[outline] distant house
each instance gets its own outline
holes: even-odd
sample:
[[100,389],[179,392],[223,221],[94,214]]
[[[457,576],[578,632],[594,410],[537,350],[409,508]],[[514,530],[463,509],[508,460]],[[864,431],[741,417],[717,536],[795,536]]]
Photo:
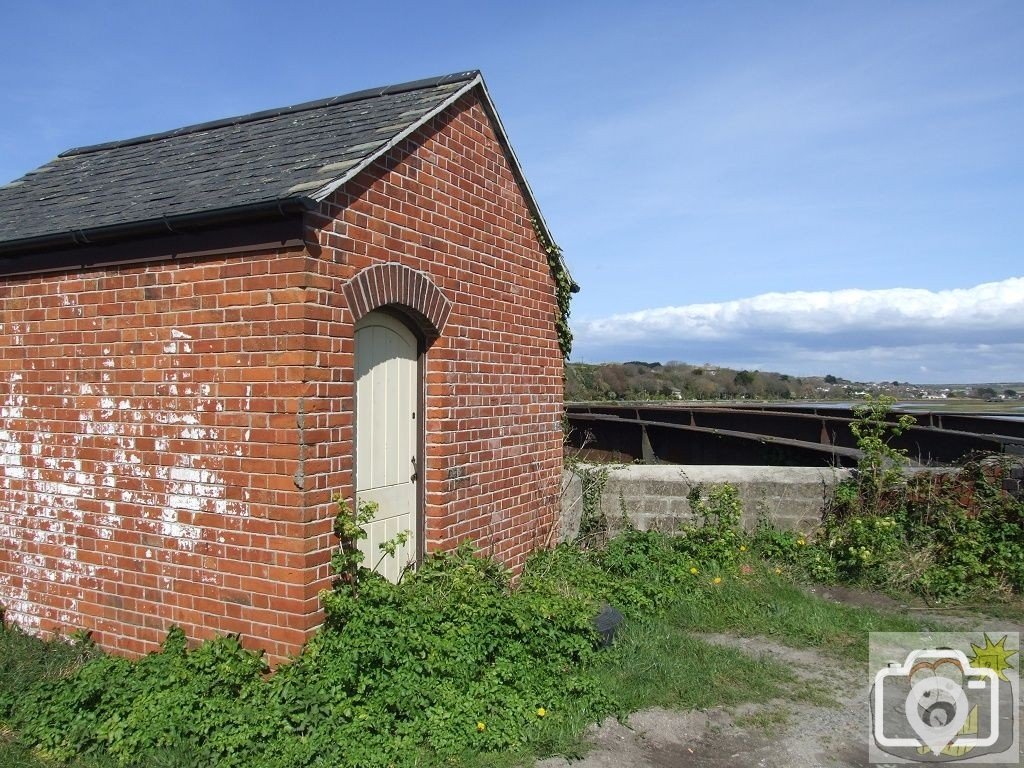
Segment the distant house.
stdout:
[[153,650],[173,623],[194,637],[236,631],[277,658],[297,650],[321,622],[318,592],[329,584],[334,493],[380,503],[367,548],[371,565],[379,542],[407,530],[413,536],[394,562],[382,565],[391,578],[426,553],[470,539],[514,568],[551,538],[559,501],[563,360],[558,332],[558,285],[570,284],[561,261],[544,247],[549,234],[479,73],[465,72],[73,150],[0,189],[0,600],[8,618],[36,631],[88,628],[101,644],[130,654]]

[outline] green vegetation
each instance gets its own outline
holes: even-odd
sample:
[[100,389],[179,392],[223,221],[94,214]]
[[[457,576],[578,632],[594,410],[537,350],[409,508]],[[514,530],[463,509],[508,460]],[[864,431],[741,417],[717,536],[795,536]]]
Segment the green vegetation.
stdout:
[[[550,752],[574,753],[585,725],[608,714],[654,705],[690,707],[809,695],[783,666],[711,645],[691,633],[716,628],[773,635],[787,642],[848,647],[868,628],[906,629],[908,621],[830,605],[807,597],[751,556],[746,536],[739,530],[736,491],[723,487],[696,490],[694,500],[705,522],[676,536],[630,530],[600,546],[565,545],[535,555],[514,587],[503,567],[465,547],[433,557],[394,586],[358,564],[351,545],[360,518],[339,502],[337,581],[324,598],[327,624],[300,656],[270,675],[262,658],[228,635],[189,649],[180,630],[170,632],[162,650],[135,662],[101,654],[86,640],[40,642],[9,626],[0,630],[0,721],[9,728],[0,747],[0,763],[43,766],[252,766],[256,768],[351,765],[502,764]],[[614,647],[602,650],[591,619],[606,602],[620,608],[629,621]]]
[[555,281],[557,313],[554,319],[560,347],[564,359],[568,360],[572,350],[573,336],[569,323],[569,318],[571,310],[571,298],[574,289],[578,290],[568,272],[563,256],[562,249],[555,243],[549,240],[544,229],[538,219],[534,218],[532,222],[538,241],[545,252],[551,273]]
[[[737,371],[714,367],[701,367],[680,363],[648,363],[634,361],[626,363],[596,365],[572,362],[566,366],[566,401],[606,400],[670,400],[677,399],[694,400],[747,398],[760,399],[781,399],[823,397],[828,394],[819,388],[821,380],[794,378],[780,374],[755,371]],[[837,389],[834,396],[850,397],[845,389]]]
[[667,614],[677,625],[697,631],[722,632],[744,636],[764,636],[774,638],[791,647],[815,647],[833,655],[863,662],[868,660],[868,633],[878,631],[894,632],[915,631],[922,628],[923,623],[900,616],[824,601],[809,594],[786,574],[767,568],[755,568],[747,577],[724,580],[714,595],[714,600],[678,602]]
[[851,427],[864,456],[854,477],[838,485],[815,542],[774,530],[768,525],[757,526],[755,546],[764,557],[797,566],[805,575],[819,582],[841,582],[901,594],[912,593],[932,601],[953,602],[982,597],[989,600],[1021,594],[1024,586],[1024,501],[1002,489],[1002,479],[1010,470],[1012,459],[996,456],[969,457],[955,474],[905,473],[906,456],[888,443],[913,423],[913,416],[903,416],[894,422],[887,420],[892,401],[881,397],[854,410],[857,418]]
[[[865,661],[869,631],[913,631],[927,626],[907,617],[825,602],[808,594],[791,576],[905,590],[945,599],[1021,591],[1023,502],[1001,491],[1001,465],[984,459],[967,465],[956,481],[906,481],[888,438],[910,423],[886,421],[887,401],[869,401],[854,426],[866,459],[855,479],[840,486],[818,539],[777,530],[763,519],[749,535],[740,528],[741,505],[736,490],[728,485],[693,488],[689,500],[697,520],[671,535],[630,529],[609,541],[597,515],[604,478],[597,471],[587,489],[593,528],[582,541],[535,554],[515,584],[503,567],[466,546],[434,555],[394,585],[362,566],[357,544],[371,510],[337,501],[335,583],[323,596],[327,624],[299,656],[270,674],[263,658],[229,635],[190,648],[181,630],[171,630],[161,651],[134,662],[100,653],[85,637],[41,642],[0,621],[0,767],[148,768],[201,766],[263,768],[312,768],[316,766],[513,765],[546,753],[577,754],[586,723],[646,706],[707,707],[784,697],[828,703],[826,694],[800,681],[783,665],[711,643],[701,632],[760,635],[790,646],[819,648],[835,657]],[[609,603],[628,619],[612,648],[602,648],[592,618]],[[762,714],[765,731],[784,722]],[[398,542],[383,545],[384,557]]]

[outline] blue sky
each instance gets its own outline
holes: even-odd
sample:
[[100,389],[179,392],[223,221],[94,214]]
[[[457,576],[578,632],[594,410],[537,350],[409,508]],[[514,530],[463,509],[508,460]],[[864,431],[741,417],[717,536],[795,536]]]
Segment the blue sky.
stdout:
[[481,2],[288,4],[279,2],[0,2],[0,182],[13,179],[69,148],[411,79],[481,68],[539,202],[583,289],[573,307],[577,360],[660,359],[871,379],[929,382],[1024,381],[1024,2],[1004,2]]

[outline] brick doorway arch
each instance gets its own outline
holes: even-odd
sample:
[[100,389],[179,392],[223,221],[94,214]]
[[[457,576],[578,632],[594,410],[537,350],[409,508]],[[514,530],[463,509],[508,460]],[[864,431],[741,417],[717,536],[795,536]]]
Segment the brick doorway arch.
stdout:
[[390,263],[374,265],[363,270],[345,284],[342,289],[355,323],[374,310],[390,306],[403,312],[417,327],[428,344],[439,337],[451,311],[451,302],[426,274],[403,265]]

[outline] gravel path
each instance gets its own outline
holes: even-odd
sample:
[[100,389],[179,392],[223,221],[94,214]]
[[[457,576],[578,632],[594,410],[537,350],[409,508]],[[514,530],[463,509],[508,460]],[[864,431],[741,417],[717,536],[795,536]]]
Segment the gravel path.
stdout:
[[[868,768],[869,727],[867,666],[831,657],[814,649],[794,649],[761,637],[743,638],[719,634],[697,635],[708,642],[738,649],[752,656],[762,655],[787,666],[813,690],[823,692],[821,704],[783,699],[725,709],[716,708],[705,711],[672,711],[653,709],[633,713],[624,724],[611,717],[591,729],[587,739],[592,748],[585,758],[571,763],[563,758],[549,758],[537,763],[536,768],[750,768]],[[918,619],[933,619],[948,626],[977,631],[982,629],[1018,631],[1024,636],[1024,625],[1010,621],[927,611],[915,612]],[[889,597],[840,588],[818,588],[810,590],[826,600],[862,605],[884,610],[909,610]]]

